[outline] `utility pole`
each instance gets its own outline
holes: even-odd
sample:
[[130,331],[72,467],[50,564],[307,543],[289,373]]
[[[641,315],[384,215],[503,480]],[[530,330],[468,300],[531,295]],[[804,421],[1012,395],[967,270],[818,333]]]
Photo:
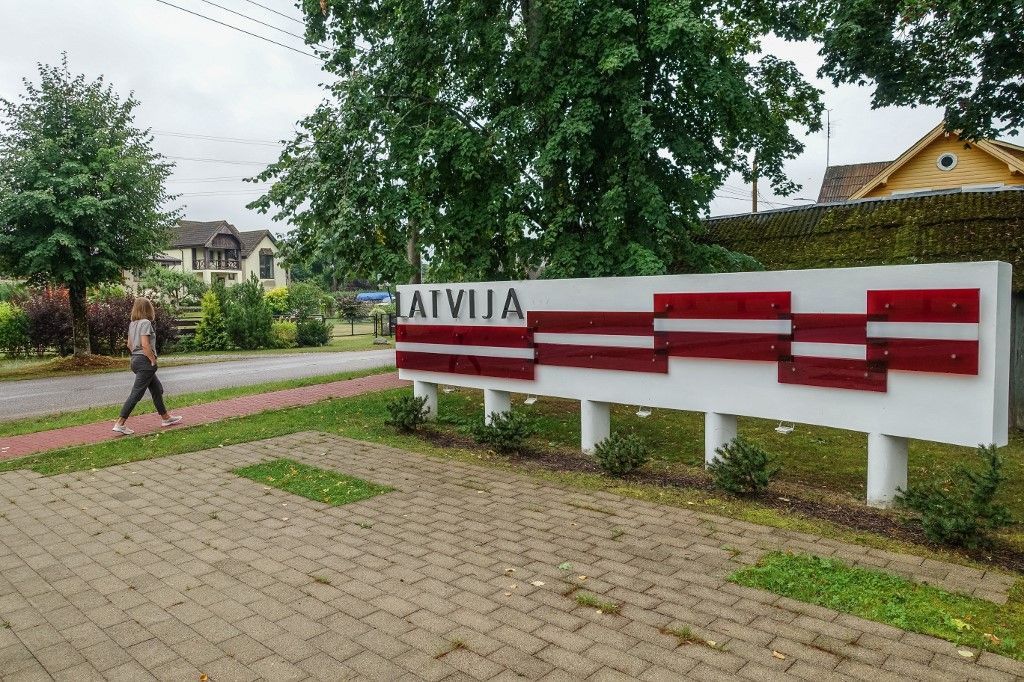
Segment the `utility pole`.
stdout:
[[752,166],[752,213],[758,213],[758,181],[757,158],[757,151],[755,150],[753,155]]

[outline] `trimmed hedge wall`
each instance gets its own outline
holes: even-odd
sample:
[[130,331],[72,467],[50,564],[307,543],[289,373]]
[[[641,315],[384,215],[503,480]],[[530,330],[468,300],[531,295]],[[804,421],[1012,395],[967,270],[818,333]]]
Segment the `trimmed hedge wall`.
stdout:
[[1024,291],[1024,190],[956,193],[868,201],[850,204],[818,205],[753,214],[715,218],[705,221],[706,232],[702,239],[754,257],[768,270],[800,269],[945,262],[1000,260],[1013,264],[1013,288],[1015,292]]

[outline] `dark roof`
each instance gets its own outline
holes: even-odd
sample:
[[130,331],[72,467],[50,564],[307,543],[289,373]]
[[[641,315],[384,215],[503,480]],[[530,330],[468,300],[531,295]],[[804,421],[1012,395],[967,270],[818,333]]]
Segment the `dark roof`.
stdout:
[[270,230],[264,229],[237,233],[242,245],[242,258],[247,258],[257,247],[264,237],[269,237],[276,245],[276,240]]
[[825,203],[846,200],[865,184],[892,163],[892,161],[882,161],[865,163],[831,166],[827,167],[823,179],[818,198],[818,203]]
[[1001,260],[1013,265],[1013,291],[1024,291],[1024,188],[1005,188],[997,191],[941,191],[896,198],[866,199],[712,218],[705,221],[706,232],[701,239],[753,257],[769,270],[850,267],[873,265]]
[[204,246],[209,243],[213,236],[227,228],[230,233],[238,238],[238,231],[234,226],[224,220],[204,222],[185,220],[179,220],[172,232],[170,244],[171,248],[177,248],[199,246]]

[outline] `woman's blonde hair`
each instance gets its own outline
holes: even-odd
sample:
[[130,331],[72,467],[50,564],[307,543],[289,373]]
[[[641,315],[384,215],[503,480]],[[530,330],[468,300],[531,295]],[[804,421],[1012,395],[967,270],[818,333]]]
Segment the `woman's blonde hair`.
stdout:
[[152,302],[148,298],[142,297],[137,297],[134,302],[130,317],[131,321],[137,321],[142,319],[146,319],[151,321],[155,321],[155,309]]

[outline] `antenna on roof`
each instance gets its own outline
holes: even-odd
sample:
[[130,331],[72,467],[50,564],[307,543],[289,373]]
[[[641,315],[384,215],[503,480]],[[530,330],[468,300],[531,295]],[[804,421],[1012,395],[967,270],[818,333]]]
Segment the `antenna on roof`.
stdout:
[[830,164],[830,143],[833,132],[832,125],[830,121],[830,115],[831,109],[826,109],[826,170]]

